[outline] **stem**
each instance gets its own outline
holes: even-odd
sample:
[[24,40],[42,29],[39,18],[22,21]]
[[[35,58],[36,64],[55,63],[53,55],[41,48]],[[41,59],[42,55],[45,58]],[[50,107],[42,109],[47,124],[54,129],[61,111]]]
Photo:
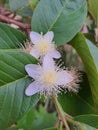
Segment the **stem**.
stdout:
[[45,109],[48,110],[49,99],[48,97],[45,103]]
[[65,114],[63,110],[56,97],[53,95],[53,99],[58,113],[58,115],[63,122],[66,129],[66,130],[70,130],[70,129],[65,118]]
[[[65,112],[63,110],[56,97],[53,95],[53,99],[58,113],[59,118],[62,120],[66,129],[66,130],[70,130],[70,129],[67,122],[68,122],[73,125],[79,127],[80,130],[84,130],[84,127],[78,122],[73,120],[73,118]],[[61,130],[61,126],[60,129]]]
[[63,126],[62,122],[60,122],[60,130],[62,130]]
[[[71,124],[80,128],[80,130],[84,130],[84,126],[83,128],[82,126],[79,122],[75,121],[71,118],[70,119],[67,115],[66,117],[66,120]],[[65,114],[66,116],[66,113]]]

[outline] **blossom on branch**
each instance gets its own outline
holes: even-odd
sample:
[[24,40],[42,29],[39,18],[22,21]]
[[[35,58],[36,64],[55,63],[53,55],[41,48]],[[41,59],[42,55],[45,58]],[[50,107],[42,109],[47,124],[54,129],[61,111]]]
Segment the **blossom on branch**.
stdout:
[[29,76],[33,78],[35,80],[27,87],[25,92],[27,96],[29,96],[33,95],[37,93],[44,94],[47,98],[47,96],[51,96],[53,94],[57,96],[57,94],[61,92],[62,90],[62,88],[66,88],[66,84],[67,85],[67,87],[70,82],[71,84],[74,79],[74,77],[67,71],[60,68],[56,66],[53,60],[53,59],[45,57],[43,61],[42,67],[41,65],[29,64],[25,66],[25,69]]
[[30,38],[32,43],[34,44],[30,52],[31,55],[37,58],[40,58],[41,56],[41,58],[47,55],[50,57],[55,58],[57,59],[61,57],[61,54],[56,50],[56,46],[53,41],[52,41],[54,37],[54,33],[51,31],[48,32],[44,35],[40,34],[36,32],[32,32],[34,31],[30,32]]

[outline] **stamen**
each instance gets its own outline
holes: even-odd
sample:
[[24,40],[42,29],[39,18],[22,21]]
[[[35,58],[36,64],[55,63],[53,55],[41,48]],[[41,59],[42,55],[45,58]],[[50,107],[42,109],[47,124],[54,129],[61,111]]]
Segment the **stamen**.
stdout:
[[44,72],[44,73],[42,77],[43,82],[47,85],[49,86],[50,85],[54,85],[56,81],[56,72],[54,71],[48,71]]
[[73,91],[73,92],[77,93],[79,89],[79,84],[77,83],[81,82],[82,78],[81,80],[81,75],[76,69],[72,67],[69,71],[68,69],[68,73],[69,73],[73,76],[73,80],[70,82],[65,86],[68,90],[69,92]]

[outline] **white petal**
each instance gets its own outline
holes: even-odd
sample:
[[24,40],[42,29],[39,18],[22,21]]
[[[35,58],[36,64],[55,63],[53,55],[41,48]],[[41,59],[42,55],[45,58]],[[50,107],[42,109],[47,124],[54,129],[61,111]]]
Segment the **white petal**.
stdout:
[[58,59],[62,56],[61,55],[57,50],[54,50],[51,54],[51,56],[57,59]]
[[57,80],[57,84],[60,85],[65,85],[73,80],[73,77],[70,75],[72,74],[70,74],[66,71],[61,71],[57,73],[57,78],[58,76]]
[[25,69],[29,76],[35,79],[38,77],[39,71],[41,69],[40,65],[30,64],[29,64],[25,66]]
[[32,83],[26,88],[25,93],[27,96],[30,96],[35,94],[39,92],[40,92],[40,88],[38,84],[35,83],[37,82],[34,82]]
[[55,63],[51,57],[49,56],[51,55],[46,55],[43,59],[43,68],[46,70],[55,70]]
[[32,48],[30,52],[31,55],[38,59],[39,58],[39,54],[37,50],[33,48]]
[[54,33],[51,31],[48,32],[43,36],[45,40],[49,43],[51,43],[54,37]]
[[42,38],[41,34],[40,34],[36,32],[32,32],[34,31],[30,32],[30,38],[33,44],[37,44],[40,43],[40,42]]

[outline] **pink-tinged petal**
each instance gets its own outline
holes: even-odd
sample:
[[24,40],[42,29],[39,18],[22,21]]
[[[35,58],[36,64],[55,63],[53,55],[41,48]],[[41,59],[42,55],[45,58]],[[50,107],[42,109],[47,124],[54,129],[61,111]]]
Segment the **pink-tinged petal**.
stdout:
[[88,33],[88,29],[86,24],[84,24],[82,28],[82,32],[84,33]]
[[40,88],[38,84],[35,83],[37,82],[34,82],[32,83],[26,88],[25,93],[27,96],[30,96],[35,94],[39,92],[40,92]]
[[43,66],[44,70],[55,70],[55,63],[53,59],[51,59],[53,58],[49,56],[51,55],[46,55],[43,59]]
[[42,66],[33,64],[29,64],[25,66],[25,69],[29,76],[35,79],[38,77],[39,72],[41,68],[41,67]]
[[48,32],[43,36],[45,40],[49,43],[51,43],[54,37],[54,33],[51,31]]
[[35,32],[31,31],[33,32],[30,32],[30,38],[33,44],[39,44],[42,38],[42,37],[39,33]]
[[61,55],[57,50],[54,50],[51,54],[52,57],[58,59],[62,56]]
[[31,55],[38,59],[40,55],[36,49],[32,48],[30,52]]
[[72,74],[70,74],[66,71],[63,71],[63,70],[57,73],[57,84],[60,85],[66,85],[66,84],[71,82],[73,79],[74,78],[70,75]]

